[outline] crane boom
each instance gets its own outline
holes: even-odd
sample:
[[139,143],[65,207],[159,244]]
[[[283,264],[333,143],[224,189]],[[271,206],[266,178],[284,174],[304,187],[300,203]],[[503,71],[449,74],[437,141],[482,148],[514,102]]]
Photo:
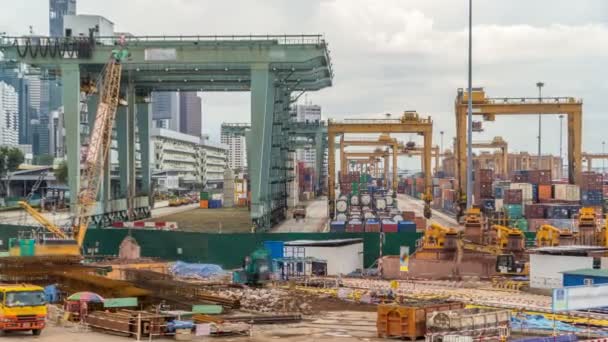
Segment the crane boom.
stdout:
[[102,172],[111,144],[111,133],[118,105],[122,67],[120,63],[120,59],[115,53],[106,66],[103,78],[102,90],[99,104],[97,108],[94,124],[82,174],[80,191],[78,195],[78,205],[77,214],[74,224],[74,238],[79,246],[82,246],[90,220],[91,212],[96,202],[98,192],[102,177]]
[[18,204],[30,215],[46,229],[54,234],[58,237],[62,239],[70,239],[63,231],[63,230],[51,222],[36,210],[29,205],[26,201],[19,201]]

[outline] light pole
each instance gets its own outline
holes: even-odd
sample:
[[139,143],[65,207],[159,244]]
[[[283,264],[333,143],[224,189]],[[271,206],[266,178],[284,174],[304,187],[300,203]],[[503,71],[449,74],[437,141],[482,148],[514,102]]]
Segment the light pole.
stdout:
[[[538,157],[537,170],[541,170],[541,118],[542,116],[539,112],[538,119]],[[537,82],[536,85],[538,88],[538,95],[539,103],[542,103],[542,88],[545,84],[542,82]]]
[[[602,173],[604,176],[605,172],[605,160],[602,156]],[[605,153],[605,146],[606,142],[604,141],[602,141],[602,155],[606,154]]]
[[560,123],[559,143],[559,147],[560,167],[560,173],[562,174],[562,178],[563,176],[564,165],[562,155],[563,157],[563,153],[562,151],[563,145],[562,141],[563,137],[563,123],[564,115],[562,114],[563,115],[559,115]]
[[444,153],[443,152],[443,143],[444,131],[440,131],[440,137],[441,135],[440,144],[440,154]]
[[473,177],[472,142],[472,0],[469,0],[469,21],[468,54],[468,97],[467,128],[467,177],[466,200],[466,208],[472,208]]

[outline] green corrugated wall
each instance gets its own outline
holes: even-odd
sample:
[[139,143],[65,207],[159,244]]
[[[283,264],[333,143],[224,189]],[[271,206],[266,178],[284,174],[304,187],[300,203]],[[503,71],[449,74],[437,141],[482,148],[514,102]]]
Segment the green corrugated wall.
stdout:
[[[242,259],[265,241],[318,240],[352,238],[362,238],[364,245],[364,263],[366,267],[370,266],[377,258],[379,254],[379,233],[266,233],[252,234],[248,233],[234,234],[212,234],[189,232],[138,230],[132,230],[131,234],[141,246],[142,257],[154,257],[170,261],[179,260],[190,262],[201,262],[218,264],[225,268],[234,268],[242,266]],[[85,240],[85,251],[94,246],[98,248],[97,254],[106,255],[117,255],[119,245],[129,231],[122,229],[90,229]],[[409,246],[411,251],[415,250],[415,241],[421,237],[422,233],[386,233],[383,248],[383,255],[398,255],[400,246]],[[0,225],[0,238],[4,245],[0,247],[5,250],[9,237],[16,237],[19,230],[24,230],[23,226]],[[181,254],[177,251],[181,247]]]

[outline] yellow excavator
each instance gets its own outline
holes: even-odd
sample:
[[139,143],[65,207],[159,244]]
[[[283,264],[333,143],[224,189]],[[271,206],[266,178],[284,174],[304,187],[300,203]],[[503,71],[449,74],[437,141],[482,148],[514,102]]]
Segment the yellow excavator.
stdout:
[[[78,201],[75,215],[72,220],[72,226],[65,230],[54,224],[29,205],[26,201],[22,201],[18,204],[51,234],[50,238],[43,234],[32,236],[32,239],[21,239],[16,241],[15,245],[10,246],[9,252],[11,256],[23,256],[23,245],[34,242],[34,256],[67,255],[81,255],[81,250],[88,227],[103,175],[104,164],[110,150],[112,135],[112,128],[120,98],[120,84],[122,69],[121,61],[130,56],[128,51],[123,45],[112,51],[112,55],[103,70],[100,78],[101,88],[100,100],[96,112],[94,124],[91,133],[81,176],[81,187],[77,196]],[[90,85],[85,91],[90,90]]]
[[423,237],[423,243],[422,245],[423,249],[454,249],[457,247],[456,243],[459,238],[459,234],[457,230],[453,228],[445,227],[436,223],[432,223],[425,231]]
[[561,229],[548,224],[544,224],[539,227],[536,234],[536,247],[549,247],[569,245],[575,244],[574,243],[576,236],[570,229]]
[[[516,228],[512,228],[505,226],[496,224],[491,226],[495,232],[496,236],[495,241],[495,245],[502,249],[524,249],[525,240],[525,236],[523,232]],[[521,241],[521,246],[510,246],[510,241]],[[520,248],[513,248],[518,247]]]

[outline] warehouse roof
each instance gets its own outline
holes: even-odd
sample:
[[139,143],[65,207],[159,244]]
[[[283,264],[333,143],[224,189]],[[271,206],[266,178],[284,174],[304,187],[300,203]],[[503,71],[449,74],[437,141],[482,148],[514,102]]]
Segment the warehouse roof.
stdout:
[[586,269],[581,269],[566,271],[561,272],[561,273],[571,275],[591,276],[596,277],[608,277],[608,269],[592,269],[588,268]]
[[319,247],[342,246],[355,244],[363,242],[363,239],[357,238],[353,238],[349,239],[344,239],[322,240],[300,240],[288,241],[283,244],[286,246],[307,246],[312,247],[314,246]]

